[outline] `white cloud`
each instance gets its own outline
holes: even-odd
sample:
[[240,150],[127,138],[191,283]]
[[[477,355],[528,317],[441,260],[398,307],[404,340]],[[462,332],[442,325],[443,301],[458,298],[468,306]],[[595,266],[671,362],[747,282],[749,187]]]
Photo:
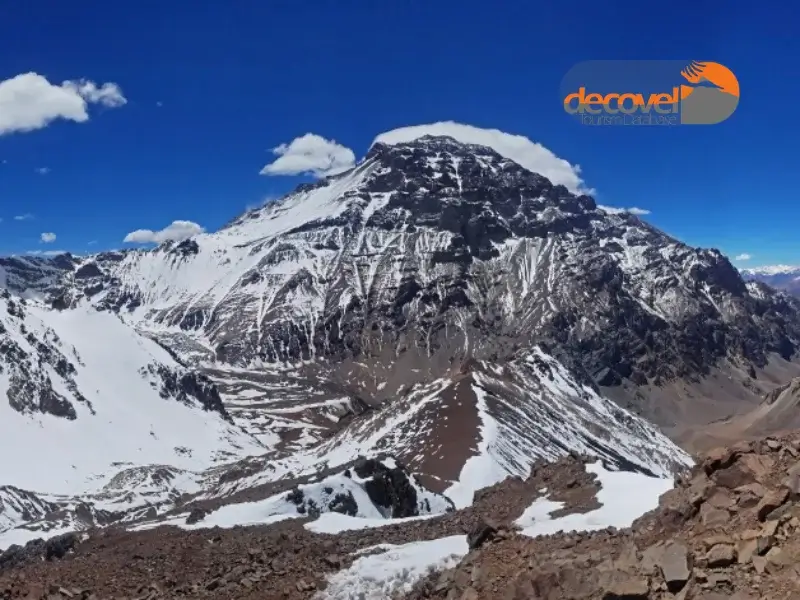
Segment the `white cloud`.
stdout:
[[40,239],[42,243],[50,243],[54,242],[57,238],[56,234],[51,232],[43,232],[45,233],[41,233]]
[[98,87],[96,83],[89,80],[82,79],[77,81],[68,81],[64,82],[63,86],[68,89],[72,90],[88,102],[100,104],[106,107],[113,108],[119,107],[125,105],[127,101],[118,85],[114,83],[107,82]]
[[56,119],[84,122],[89,119],[88,104],[98,104],[108,107],[119,107],[127,102],[117,84],[105,83],[98,87],[95,83],[87,80],[73,81],[66,81],[60,85],[51,84],[46,78],[36,73],[28,72],[0,82],[0,135],[31,131],[45,127]]
[[573,193],[594,193],[593,189],[587,188],[580,175],[581,170],[579,165],[574,165],[559,157],[542,145],[524,136],[506,133],[496,129],[484,129],[451,121],[405,127],[384,133],[376,137],[373,143],[396,144],[410,142],[426,135],[441,136],[449,136],[463,143],[489,146],[501,155],[514,161],[529,170],[547,177],[552,183],[563,185]]
[[158,244],[168,241],[181,241],[204,232],[204,228],[195,222],[182,220],[176,220],[162,230],[157,231],[142,229],[131,232],[127,234],[123,241],[127,243],[154,243]]
[[34,219],[34,215],[30,213],[25,213],[25,214],[14,216],[14,220],[19,221],[25,221]]
[[753,255],[746,253],[741,253],[735,257],[735,260],[740,261],[747,261],[751,259]]
[[96,245],[98,243],[97,240],[92,240],[88,242],[87,245]]
[[652,214],[650,210],[637,207],[623,208],[615,207],[604,205],[598,205],[598,208],[610,214],[616,214],[627,213],[639,216],[647,215]]
[[51,170],[49,167],[40,167],[35,170],[39,174],[44,175],[48,174]]
[[259,173],[263,175],[287,175],[310,174],[318,178],[337,174],[352,168],[355,163],[355,156],[352,150],[335,142],[312,133],[308,133],[300,137],[297,137],[288,144],[281,144],[271,151],[280,158],[267,165]]

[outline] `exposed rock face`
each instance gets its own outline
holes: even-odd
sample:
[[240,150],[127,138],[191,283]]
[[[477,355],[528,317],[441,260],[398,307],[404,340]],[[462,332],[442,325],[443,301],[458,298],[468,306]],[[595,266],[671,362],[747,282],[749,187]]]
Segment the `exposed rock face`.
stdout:
[[154,363],[147,366],[143,371],[159,378],[162,382],[158,392],[165,399],[175,399],[188,405],[198,403],[204,410],[217,412],[228,421],[233,422],[223,404],[216,387],[205,375],[189,370],[179,370],[172,369],[160,364]]
[[757,283],[747,283],[719,251],[689,248],[629,214],[605,214],[589,196],[576,196],[486,147],[464,144],[448,137],[426,137],[401,145],[376,144],[356,170],[303,187],[278,202],[250,211],[220,231],[146,251],[100,254],[83,260],[66,255],[55,260],[3,259],[8,287],[32,289],[60,298],[86,298],[104,310],[115,311],[139,329],[149,330],[184,361],[212,360],[221,367],[259,362],[297,364],[304,377],[324,371],[349,394],[373,405],[390,398],[398,377],[411,384],[428,382],[473,359],[503,364],[543,340],[577,377],[604,386],[662,384],[671,380],[701,377],[718,365],[732,363],[754,374],[774,357],[794,358],[800,338],[800,302]]
[[0,554],[0,571],[23,563],[42,559],[48,561],[64,558],[78,543],[78,535],[68,533],[46,540],[38,539],[28,542],[25,546],[13,545]]
[[[450,499],[426,490],[418,481],[412,484],[412,475],[399,465],[388,466],[381,460],[360,458],[351,469],[344,470],[343,476],[352,481],[352,485],[362,489],[371,504],[375,506],[385,518],[401,518],[452,511],[454,507]],[[365,507],[359,506],[352,489],[334,488],[333,484],[326,484],[323,482],[304,489],[297,485],[284,497],[287,501],[297,506],[298,513],[315,517],[324,512],[335,512],[351,516],[365,513]],[[436,507],[431,506],[431,498],[435,499]],[[423,493],[425,497],[420,497],[418,491]]]
[[[369,497],[374,504],[386,510],[392,518],[401,518],[415,516],[420,513],[416,489],[412,484],[407,473],[399,465],[392,468],[388,467],[381,461],[370,459],[359,460],[352,469],[358,477],[367,480],[364,485],[366,491]],[[453,508],[451,501],[449,508]]]

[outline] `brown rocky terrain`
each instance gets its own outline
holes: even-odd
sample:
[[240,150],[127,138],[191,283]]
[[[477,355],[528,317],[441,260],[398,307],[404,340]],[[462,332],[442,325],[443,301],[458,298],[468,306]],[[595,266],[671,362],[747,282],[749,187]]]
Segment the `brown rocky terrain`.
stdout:
[[800,538],[800,460],[800,434],[743,443],[709,452],[689,474],[678,479],[676,487],[661,497],[659,508],[639,518],[629,530],[582,533],[571,532],[531,539],[510,531],[501,532],[478,549],[473,550],[454,569],[434,574],[419,584],[407,600],[438,599],[473,600],[487,598],[553,600],[569,599],[636,600],[686,599],[709,600],[791,599],[800,597]]
[[[334,535],[312,533],[302,527],[310,518],[287,521],[267,526],[203,529],[191,531],[166,526],[134,532],[115,527],[94,531],[84,536],[70,534],[44,543],[32,542],[23,548],[13,547],[0,552],[0,599],[15,598],[58,600],[66,598],[148,600],[168,598],[281,599],[295,600],[311,598],[325,587],[325,578],[353,563],[355,553],[379,544],[400,544],[468,533],[473,543],[496,528],[505,529],[547,488],[550,497],[564,503],[563,513],[585,512],[596,508],[597,483],[578,458],[572,455],[552,464],[538,463],[529,479],[512,478],[480,491],[471,507],[435,518]],[[484,523],[485,517],[493,521],[491,528]]]
[[552,517],[596,509],[598,482],[585,468],[585,459],[572,454],[552,464],[537,463],[529,479],[511,478],[478,493],[472,507],[429,519],[331,535],[312,533],[303,527],[309,517],[265,526],[186,531],[168,526],[134,533],[116,527],[8,549],[0,555],[0,598],[153,600],[165,598],[290,599],[324,598],[327,577],[349,566],[363,551],[374,552],[377,544],[398,544],[466,534],[471,550],[454,568],[432,573],[417,584],[404,600],[473,600],[477,599],[592,600],[723,600],[787,599],[800,597],[800,445],[800,432],[782,436],[742,442],[706,453],[692,470],[676,478],[676,487],[660,497],[659,507],[636,520],[630,529],[562,533],[530,539],[516,530],[513,523],[533,501],[543,495],[566,506]]

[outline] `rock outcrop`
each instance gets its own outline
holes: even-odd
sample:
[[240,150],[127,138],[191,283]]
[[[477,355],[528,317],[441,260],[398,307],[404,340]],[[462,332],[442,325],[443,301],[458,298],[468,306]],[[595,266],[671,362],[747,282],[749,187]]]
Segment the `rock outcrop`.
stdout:
[[436,574],[421,582],[407,600],[491,598],[558,600],[572,598],[662,600],[672,599],[701,600],[780,598],[800,598],[800,575],[795,566],[800,558],[800,497],[797,493],[800,468],[800,434],[763,439],[709,452],[694,469],[678,478],[676,487],[661,497],[659,508],[637,520],[630,529],[621,531],[567,532],[533,539],[514,534],[490,538],[476,547],[451,571]]

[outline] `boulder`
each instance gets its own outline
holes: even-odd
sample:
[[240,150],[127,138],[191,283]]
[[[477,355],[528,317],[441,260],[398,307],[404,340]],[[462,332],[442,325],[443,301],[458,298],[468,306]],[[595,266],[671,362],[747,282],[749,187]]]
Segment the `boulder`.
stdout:
[[707,452],[702,464],[703,469],[708,476],[721,469],[727,468],[729,466],[735,461],[737,454],[732,448],[722,447],[715,448]]
[[701,509],[701,520],[704,526],[711,528],[726,527],[730,521],[730,515],[729,511],[725,509],[715,508],[708,504],[704,504]]
[[630,577],[621,581],[611,584],[602,596],[603,600],[648,600],[650,589],[647,579],[642,577]]
[[777,490],[770,490],[761,500],[757,506],[756,510],[757,516],[760,521],[764,521],[769,514],[783,505],[789,497],[789,490],[785,488],[782,488]]
[[771,536],[763,536],[757,539],[757,554],[762,555],[766,554],[775,544],[775,538]]
[[495,537],[497,533],[497,529],[485,521],[482,520],[470,530],[467,536],[468,547],[472,550],[480,547]]
[[768,551],[764,557],[769,565],[779,567],[787,565],[791,563],[791,559],[780,547],[773,547]]
[[728,566],[736,560],[736,550],[733,545],[723,544],[717,544],[707,553],[706,558],[709,568],[720,568]]
[[724,469],[718,471],[713,474],[713,480],[719,485],[730,489],[734,489],[741,486],[755,482],[755,477],[752,471],[744,467],[738,463],[734,464]]
[[737,559],[739,564],[748,564],[751,560],[753,556],[757,554],[758,543],[757,539],[741,540],[737,546]]
[[190,512],[186,519],[185,523],[188,525],[194,524],[203,520],[207,515],[209,511],[199,507],[194,507]]
[[679,542],[671,542],[655,550],[655,561],[661,572],[666,583],[668,590],[673,594],[678,592],[685,586],[691,575],[691,556],[686,546]]

